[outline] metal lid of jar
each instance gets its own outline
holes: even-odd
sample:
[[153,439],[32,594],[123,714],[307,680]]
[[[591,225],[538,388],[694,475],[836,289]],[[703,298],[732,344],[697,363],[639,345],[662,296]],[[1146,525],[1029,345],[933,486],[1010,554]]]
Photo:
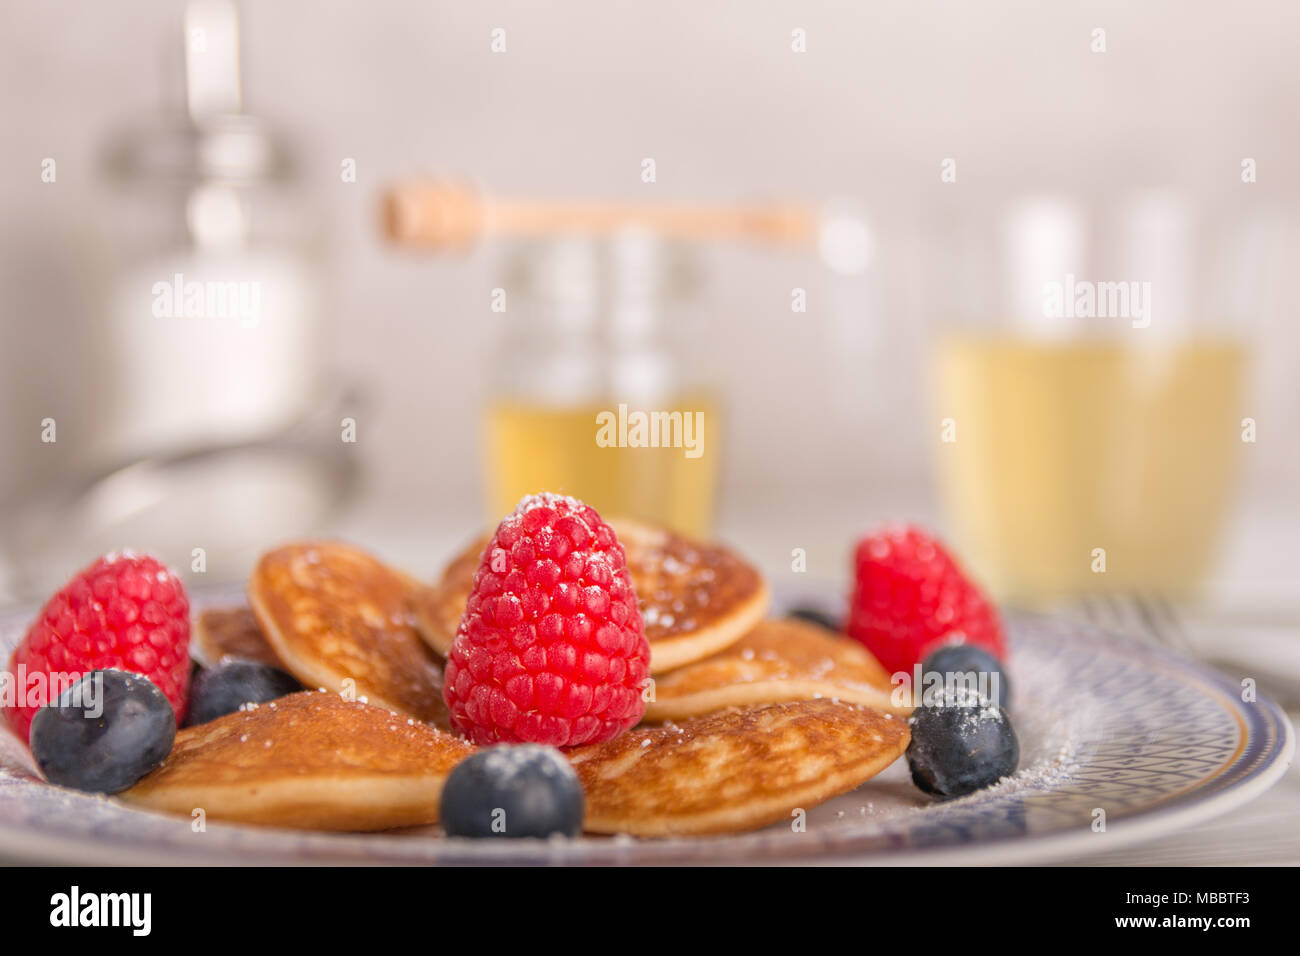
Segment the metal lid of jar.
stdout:
[[201,126],[181,115],[126,127],[111,138],[105,152],[104,165],[110,176],[126,182],[142,180],[181,184],[212,180],[237,184],[285,180],[293,175],[295,164],[287,148],[259,118],[243,114],[210,118]]

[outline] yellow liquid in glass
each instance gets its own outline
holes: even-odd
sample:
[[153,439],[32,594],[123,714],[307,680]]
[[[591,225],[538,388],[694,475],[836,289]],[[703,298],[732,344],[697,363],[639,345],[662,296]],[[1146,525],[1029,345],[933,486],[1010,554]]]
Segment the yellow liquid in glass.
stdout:
[[488,520],[495,524],[527,494],[548,491],[576,496],[606,515],[627,516],[663,524],[693,536],[707,536],[711,533],[720,436],[718,408],[709,397],[683,394],[659,407],[685,413],[703,412],[700,457],[689,457],[682,447],[603,447],[597,442],[598,414],[618,411],[618,402],[560,406],[533,405],[504,401],[491,405],[485,415]]
[[[941,483],[966,564],[1000,596],[1032,599],[1098,591],[1153,591],[1176,593],[1192,590],[1209,568],[1226,511],[1241,438],[1240,399],[1246,372],[1245,351],[1235,343],[1209,340],[1130,347],[1107,341],[1054,343],[954,337],[941,342],[936,356],[937,414],[955,423],[955,440],[938,445]],[[1095,573],[1097,547],[1105,550],[1105,573]]]

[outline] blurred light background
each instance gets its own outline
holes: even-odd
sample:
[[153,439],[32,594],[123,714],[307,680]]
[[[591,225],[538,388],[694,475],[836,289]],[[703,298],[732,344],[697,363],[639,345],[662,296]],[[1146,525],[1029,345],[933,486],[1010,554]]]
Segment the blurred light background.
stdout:
[[[843,578],[851,539],[883,518],[920,519],[962,536],[940,499],[942,393],[932,385],[940,332],[962,313],[998,316],[1006,211],[1027,195],[1068,196],[1084,223],[1079,278],[1142,279],[1117,253],[1141,196],[1175,195],[1194,232],[1175,301],[1247,342],[1250,373],[1226,420],[1256,419],[1259,439],[1234,451],[1241,459],[1210,581],[1212,594],[1275,604],[1296,598],[1300,393],[1295,386],[1300,339],[1290,287],[1300,249],[1300,6],[1290,2],[901,2],[417,3],[292,1],[242,6],[243,109],[274,124],[296,154],[302,212],[320,274],[297,335],[232,387],[253,389],[315,369],[303,414],[357,419],[356,483],[346,505],[293,530],[296,512],[271,494],[262,505],[286,521],[240,525],[207,562],[211,578],[238,580],[269,535],[313,531],[346,535],[426,575],[484,523],[481,406],[491,397],[493,354],[514,316],[491,311],[491,290],[504,284],[501,250],[488,246],[457,257],[394,249],[380,237],[377,198],[392,181],[420,170],[464,176],[501,195],[631,198],[651,201],[848,200],[869,222],[876,254],[869,277],[854,286],[834,277],[816,255],[718,245],[698,250],[703,286],[685,338],[727,407],[716,530],[788,578],[791,549],[807,548],[809,577]],[[182,105],[181,5],[163,0],[122,0],[113,4],[7,3],[0,12],[0,82],[5,147],[0,152],[0,488],[13,596],[35,597],[93,554],[62,505],[37,509],[37,492],[87,472],[103,426],[105,337],[129,352],[137,341],[108,324],[103,286],[131,203],[105,183],[105,153],[114,138],[163,107]],[[209,487],[194,499],[207,516],[240,506]],[[1161,481],[1191,481],[1201,462],[1178,457]],[[244,469],[237,459],[197,480],[211,486]],[[44,417],[58,421],[56,445],[39,441]],[[808,289],[807,312],[790,311],[794,287]],[[44,158],[57,159],[57,182],[41,182]],[[506,53],[491,52],[492,29],[505,29]],[[1245,157],[1257,161],[1257,182],[1241,182]],[[645,157],[656,160],[656,183],[640,180]],[[792,52],[793,30],[806,30],[806,53]],[[1091,52],[1095,28],[1105,29],[1105,53]],[[956,160],[956,182],[940,179],[946,158]],[[355,159],[356,182],[340,178],[344,160]]]

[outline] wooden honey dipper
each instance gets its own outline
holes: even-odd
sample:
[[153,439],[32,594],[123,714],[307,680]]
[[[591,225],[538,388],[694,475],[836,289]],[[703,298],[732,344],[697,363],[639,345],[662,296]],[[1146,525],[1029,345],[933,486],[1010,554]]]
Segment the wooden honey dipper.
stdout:
[[811,208],[788,204],[659,204],[631,201],[520,199],[488,196],[467,185],[439,178],[403,181],[389,188],[382,197],[382,218],[385,235],[398,245],[428,249],[465,248],[487,238],[523,238],[567,234],[606,235],[627,227],[642,227],[666,238],[687,241],[744,241],[791,246],[814,246],[818,238],[819,218]]

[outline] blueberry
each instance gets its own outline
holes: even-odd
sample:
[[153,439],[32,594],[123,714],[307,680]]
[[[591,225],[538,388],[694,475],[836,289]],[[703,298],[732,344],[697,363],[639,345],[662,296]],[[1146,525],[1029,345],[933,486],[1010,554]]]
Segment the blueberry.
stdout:
[[581,832],[585,800],[578,778],[568,760],[556,749],[538,745],[500,745],[478,752],[457,765],[448,777],[441,796],[440,816],[443,828],[451,836],[520,838],[524,837],[575,836]]
[[791,609],[788,613],[789,617],[805,621],[822,627],[833,632],[841,632],[841,624],[820,609],[804,606]]
[[302,689],[301,684],[288,673],[261,662],[239,659],[230,659],[213,668],[200,669],[195,676],[192,685],[187,726],[205,723],[238,710],[243,705],[249,703],[265,703]]
[[174,709],[161,691],[149,679],[117,669],[92,671],[62,693],[57,701],[41,708],[31,723],[30,748],[41,773],[52,783],[91,792],[116,793],[125,790],[159,765],[170,751],[177,731]]
[[1019,758],[1018,740],[1005,711],[974,691],[962,688],[944,694],[934,705],[915,708],[909,722],[912,736],[906,753],[913,780],[922,791],[945,798],[963,796],[993,784],[1016,770]]
[[[1005,709],[1009,708],[1009,693],[1010,685],[999,660],[990,653],[977,645],[964,643],[946,645],[931,652],[924,660],[922,666],[923,674],[938,673],[944,675],[965,675],[968,687],[973,687]],[[983,686],[978,682],[983,679]]]

